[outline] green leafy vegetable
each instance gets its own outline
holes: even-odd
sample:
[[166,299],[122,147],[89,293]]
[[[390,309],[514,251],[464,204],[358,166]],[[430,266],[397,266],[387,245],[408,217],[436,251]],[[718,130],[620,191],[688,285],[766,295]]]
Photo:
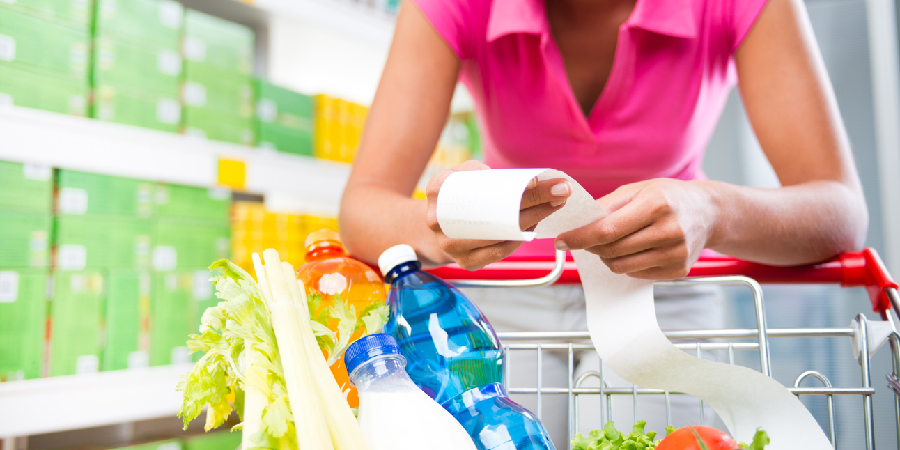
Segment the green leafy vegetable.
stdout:
[[633,426],[632,433],[627,435],[616,430],[614,423],[611,421],[604,426],[603,430],[593,430],[586,438],[580,433],[577,434],[572,442],[573,446],[573,450],[651,450],[656,448],[657,443],[654,439],[657,432],[644,432],[645,421],[639,421]]
[[[182,376],[177,389],[183,393],[183,402],[179,415],[183,420],[185,427],[207,407],[205,427],[207,431],[222,425],[232,412],[240,413],[242,422],[234,428],[244,430],[246,449],[296,449],[293,418],[271,317],[265,305],[259,285],[246,271],[227,260],[219,260],[209,267],[217,272],[212,279],[220,302],[203,313],[199,334],[191,335],[187,343],[191,352],[206,353],[190,372]],[[387,320],[388,308],[383,302],[367,307],[358,320],[353,306],[337,296],[332,304],[322,309],[322,295],[312,294],[306,297],[310,313],[310,324],[319,346],[328,356],[327,365],[331,365],[339,359],[350,343],[350,338],[360,332],[364,335],[380,332]],[[331,331],[327,326],[336,322],[338,333]],[[251,418],[243,416],[245,409],[254,411]]]
[[740,443],[740,449],[757,450],[764,450],[765,446],[770,443],[770,439],[765,431],[758,429],[755,433],[751,444]]

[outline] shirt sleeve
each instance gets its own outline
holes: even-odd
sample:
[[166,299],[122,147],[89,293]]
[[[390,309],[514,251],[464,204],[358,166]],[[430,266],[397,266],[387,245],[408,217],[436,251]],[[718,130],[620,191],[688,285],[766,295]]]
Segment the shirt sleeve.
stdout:
[[752,28],[768,0],[730,0],[731,5],[730,14],[726,14],[725,20],[728,27],[732,33],[732,40],[733,44],[731,50],[733,54],[736,51]]
[[472,52],[471,19],[471,3],[466,0],[412,0],[437,32],[460,59],[468,59]]

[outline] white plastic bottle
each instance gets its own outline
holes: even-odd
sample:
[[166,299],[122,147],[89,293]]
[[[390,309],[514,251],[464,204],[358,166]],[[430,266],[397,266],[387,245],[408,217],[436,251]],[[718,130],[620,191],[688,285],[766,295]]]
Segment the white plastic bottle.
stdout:
[[351,381],[356,386],[359,393],[359,420],[363,433],[371,450],[419,450],[425,448],[432,450],[476,450],[475,445],[463,427],[442,407],[415,385],[404,370],[406,362],[394,338],[386,334],[374,334],[362,338],[352,344],[346,351],[344,357]]

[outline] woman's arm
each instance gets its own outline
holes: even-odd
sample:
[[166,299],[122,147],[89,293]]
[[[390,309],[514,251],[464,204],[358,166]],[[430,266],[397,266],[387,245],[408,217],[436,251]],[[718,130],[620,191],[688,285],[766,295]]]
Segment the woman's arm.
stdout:
[[[455,261],[467,268],[476,268],[498,260],[512,253],[521,242],[448,239],[441,231],[434,214],[437,189],[451,171],[487,169],[485,165],[472,160],[435,176],[428,186],[428,201],[410,199],[411,195],[436,145],[449,113],[449,107],[458,77],[460,61],[412,2],[406,2],[400,12],[391,49],[368,119],[357,156],[341,202],[340,225],[344,243],[353,255],[373,263],[384,249],[400,243],[412,245],[425,264],[440,264]],[[528,189],[522,203],[522,228],[527,229],[560,207],[571,191],[568,185],[553,188],[560,180],[545,180]]]
[[436,246],[433,233],[425,224],[426,205],[423,201],[411,199],[411,195],[436,145],[449,113],[449,107],[457,81],[460,63],[458,58],[432,27],[418,8],[411,2],[405,2],[399,13],[393,40],[379,86],[372,104],[353,168],[342,198],[339,222],[344,243],[353,255],[373,263],[384,249],[402,243],[412,245],[423,260],[442,263],[446,258]]
[[712,181],[652,180],[625,186],[598,201],[611,215],[585,227],[559,236],[557,248],[586,248],[602,257],[612,271],[642,278],[667,279],[683,277],[705,247],[740,258],[777,265],[812,263],[863,245],[868,221],[864,197],[832,91],[801,0],[770,0],[736,53],[739,86],[747,114],[761,145],[783,187],[774,190],[743,187]]

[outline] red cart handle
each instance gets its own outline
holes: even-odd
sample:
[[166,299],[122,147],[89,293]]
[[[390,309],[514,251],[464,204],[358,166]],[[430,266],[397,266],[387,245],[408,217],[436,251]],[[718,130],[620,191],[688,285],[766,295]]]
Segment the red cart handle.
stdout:
[[[733,275],[744,275],[765,284],[839,284],[843,287],[866,287],[874,310],[882,314],[891,309],[891,303],[885,289],[898,288],[875,250],[870,247],[863,250],[844,253],[826,262],[811,265],[784,267],[767,265],[745,261],[729,257],[702,257],[692,267],[688,277],[703,277]],[[471,272],[453,264],[429,270],[433,274],[445,279],[513,280],[538,278],[544,276],[554,268],[554,258],[524,258],[512,257],[490,265],[480,270]],[[563,272],[557,283],[562,284],[580,284],[580,278],[574,262],[569,255]]]

